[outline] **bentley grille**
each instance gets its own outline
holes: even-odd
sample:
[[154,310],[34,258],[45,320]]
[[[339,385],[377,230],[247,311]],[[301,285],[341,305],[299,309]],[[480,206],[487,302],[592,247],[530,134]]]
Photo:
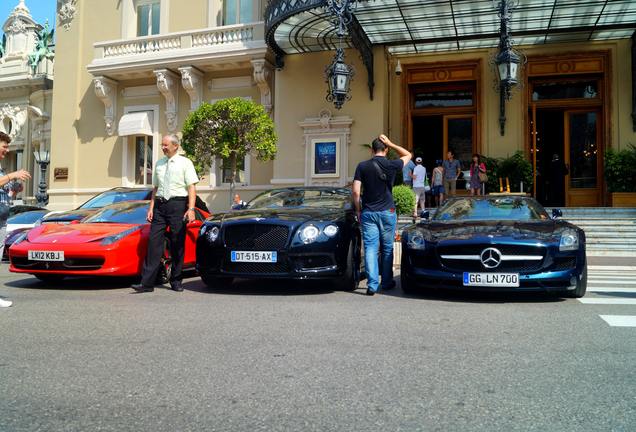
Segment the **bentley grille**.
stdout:
[[256,224],[238,224],[236,225],[231,225],[225,228],[224,241],[227,247],[233,250],[251,251],[255,250],[274,251],[286,248],[289,232],[289,227],[282,225]]

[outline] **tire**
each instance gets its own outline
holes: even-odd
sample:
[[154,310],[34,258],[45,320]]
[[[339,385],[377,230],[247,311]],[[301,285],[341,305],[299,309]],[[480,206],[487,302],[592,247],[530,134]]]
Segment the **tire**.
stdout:
[[161,262],[159,271],[157,275],[156,284],[161,285],[166,284],[170,282],[172,267],[172,262],[169,251],[167,249],[161,259]]
[[587,267],[587,263],[585,263],[582,274],[581,278],[577,281],[577,285],[575,290],[566,293],[563,297],[572,298],[579,298],[583,297],[586,293],[587,285],[587,278],[588,272]]
[[206,286],[211,289],[218,288],[227,288],[231,287],[233,281],[233,277],[207,276],[201,273],[200,278]]
[[400,283],[403,293],[408,294],[412,294],[416,291],[413,283],[411,279],[407,276],[405,270],[404,272],[405,266],[405,255],[403,252],[402,255],[400,269]]
[[347,268],[344,274],[339,278],[334,281],[338,290],[351,292],[357,290],[361,279],[360,262],[361,260],[359,250],[354,239],[349,243],[349,248],[347,256]]
[[62,282],[65,277],[64,275],[54,274],[36,274],[35,277],[39,280],[46,283],[58,283]]

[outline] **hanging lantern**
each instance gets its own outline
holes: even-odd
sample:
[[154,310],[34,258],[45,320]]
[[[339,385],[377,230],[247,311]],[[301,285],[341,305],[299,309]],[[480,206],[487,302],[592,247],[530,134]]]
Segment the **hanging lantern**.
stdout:
[[344,102],[351,99],[350,90],[350,83],[353,76],[353,69],[344,62],[344,49],[338,47],[333,62],[325,69],[326,81],[329,87],[326,98],[329,102],[333,102],[336,109],[341,109]]

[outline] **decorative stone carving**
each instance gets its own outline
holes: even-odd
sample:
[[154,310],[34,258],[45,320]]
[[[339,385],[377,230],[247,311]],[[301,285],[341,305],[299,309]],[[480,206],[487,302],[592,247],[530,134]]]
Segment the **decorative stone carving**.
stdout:
[[167,128],[169,132],[175,132],[177,128],[178,93],[178,89],[177,85],[179,77],[171,71],[166,69],[161,69],[153,71],[157,80],[157,87],[159,91],[164,97],[166,101],[166,107],[165,111],[167,124]]
[[93,79],[95,95],[103,102],[105,109],[105,113],[104,117],[106,128],[106,132],[108,136],[112,136],[115,130],[116,101],[117,97],[117,82],[102,76],[98,76]]
[[77,12],[77,0],[58,0],[58,18],[59,22],[64,28],[67,32],[70,28],[73,20]]
[[20,107],[15,107],[7,103],[5,103],[0,109],[0,124],[4,123],[4,120],[8,118],[11,124],[11,131],[5,131],[10,137],[12,140],[19,136],[21,132],[22,127],[25,123],[26,115]]
[[183,87],[190,97],[190,111],[193,111],[197,109],[201,103],[202,99],[202,82],[203,74],[195,68],[191,66],[179,67]]
[[7,27],[7,33],[14,33],[12,34],[24,33],[28,30],[27,29],[26,23],[16,16],[13,20],[11,24]]
[[325,109],[324,109],[320,111],[319,115],[320,123],[323,129],[325,130],[329,130],[330,125],[329,125],[332,115],[332,114],[329,110]]
[[272,98],[272,86],[273,68],[271,64],[264,59],[259,59],[251,61],[253,68],[253,77],[261,93],[261,103],[267,113],[271,115],[273,107]]

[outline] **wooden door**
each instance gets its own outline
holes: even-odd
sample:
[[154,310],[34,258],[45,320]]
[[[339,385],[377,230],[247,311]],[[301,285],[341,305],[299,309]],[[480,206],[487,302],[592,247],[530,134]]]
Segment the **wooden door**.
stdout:
[[578,109],[576,110],[568,110],[564,112],[564,156],[568,172],[565,178],[565,188],[566,206],[570,207],[587,206],[601,206],[602,176],[602,148],[601,143],[602,129],[601,109]]

